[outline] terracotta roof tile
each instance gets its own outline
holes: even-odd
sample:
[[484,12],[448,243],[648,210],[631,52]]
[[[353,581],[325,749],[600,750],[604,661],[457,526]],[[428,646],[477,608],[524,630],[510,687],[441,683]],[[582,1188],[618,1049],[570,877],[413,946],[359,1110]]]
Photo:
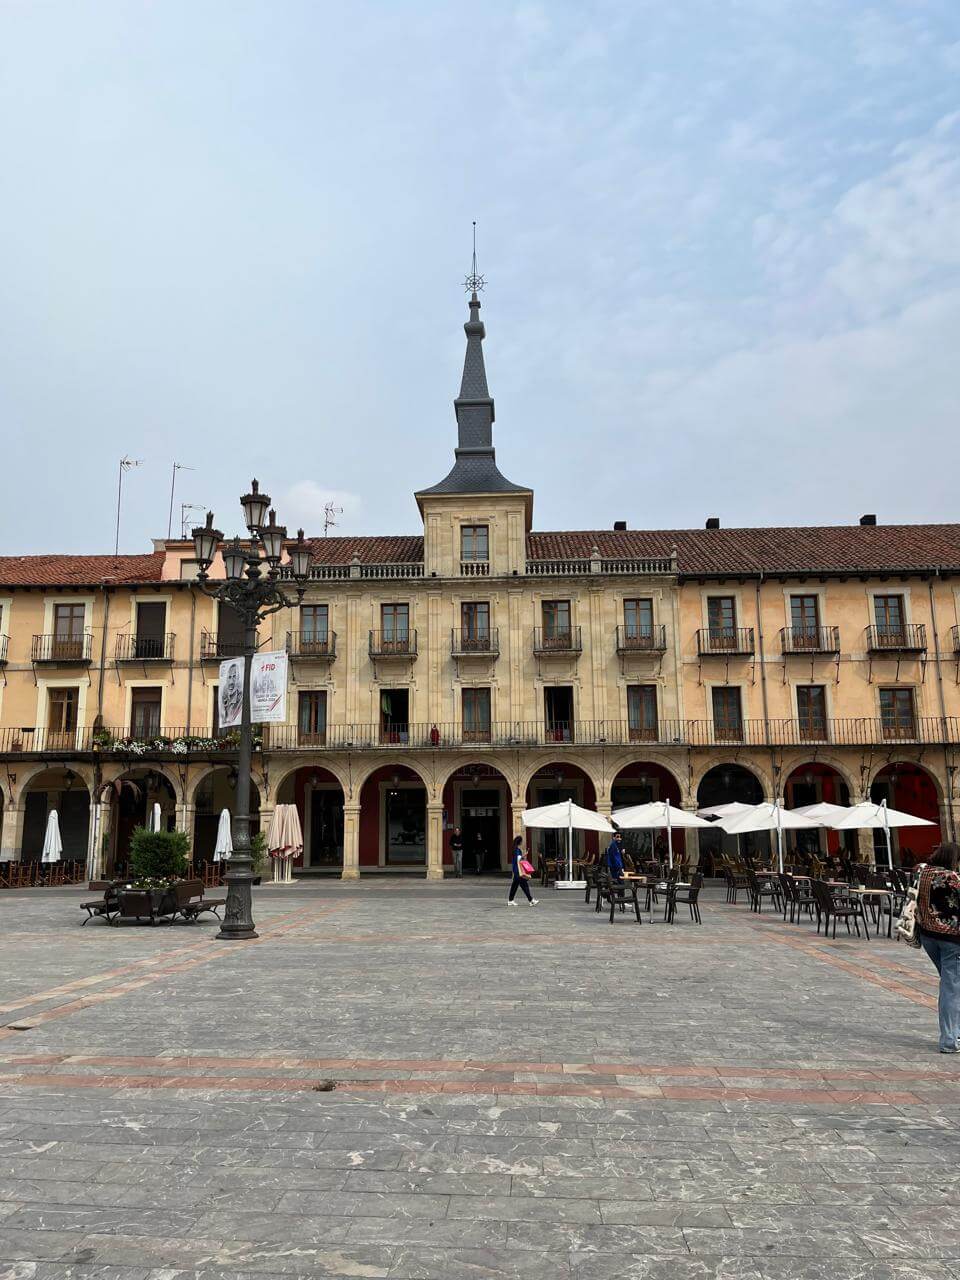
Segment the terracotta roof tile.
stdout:
[[401,535],[377,537],[329,537],[308,539],[314,564],[345,565],[350,563],[356,553],[362,564],[372,564],[422,562],[423,558],[423,536],[409,536]]
[[111,556],[54,555],[0,557],[0,586],[53,586],[139,583],[160,581],[164,557],[163,551],[150,554]]
[[935,525],[851,526],[634,531],[585,531],[530,533],[527,538],[529,559],[588,558],[596,545],[602,557],[666,557],[677,548],[679,573],[692,576],[725,573],[799,573],[806,572],[913,571],[938,567],[960,570],[960,524]]

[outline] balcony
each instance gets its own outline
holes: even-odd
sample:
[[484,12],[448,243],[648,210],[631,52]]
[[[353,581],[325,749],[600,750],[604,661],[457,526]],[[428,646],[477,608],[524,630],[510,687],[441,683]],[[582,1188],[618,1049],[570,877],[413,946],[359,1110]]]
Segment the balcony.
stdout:
[[926,654],[927,644],[924,624],[903,624],[897,628],[870,626],[866,629],[867,651],[872,654],[884,653],[901,654]]
[[647,627],[619,624],[616,630],[616,650],[619,655],[652,654],[663,654],[666,649],[666,631],[664,623]]
[[9,637],[4,634],[0,634],[0,665],[6,664],[8,651]]
[[489,561],[479,560],[460,561],[460,572],[461,576],[470,577],[487,577],[490,573],[490,566]]
[[417,633],[415,629],[405,633],[400,634],[393,632],[369,631],[369,654],[372,659],[388,659],[392,658],[413,659],[417,658]]
[[581,629],[578,625],[561,630],[539,627],[534,628],[533,637],[533,653],[538,656],[573,655],[582,653]]
[[697,630],[698,656],[719,656],[723,657],[740,656],[753,656],[755,652],[754,631],[752,627],[712,627]]
[[119,663],[130,662],[169,662],[173,660],[175,637],[174,632],[159,636],[119,635],[116,640],[115,661]]
[[487,628],[483,629],[452,629],[451,634],[451,656],[456,658],[473,656],[494,657],[499,656],[499,637],[498,628]]
[[790,627],[781,629],[781,650],[784,655],[839,654],[840,650],[839,628],[835,626],[811,626],[809,627]]
[[89,665],[92,659],[92,633],[87,632],[82,635],[65,637],[54,634],[34,635],[32,640],[31,657],[32,662],[66,665]]
[[286,650],[290,657],[307,660],[332,661],[336,656],[336,632],[330,632],[320,635],[314,632],[286,632]]
[[244,649],[242,640],[232,637],[221,637],[218,633],[201,630],[200,653],[201,661],[218,661],[243,655]]

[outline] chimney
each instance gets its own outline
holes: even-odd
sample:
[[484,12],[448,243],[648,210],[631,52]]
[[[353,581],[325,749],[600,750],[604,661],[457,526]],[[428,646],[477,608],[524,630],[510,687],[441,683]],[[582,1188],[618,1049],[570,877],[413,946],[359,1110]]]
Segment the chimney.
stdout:
[[875,514],[865,514],[860,517],[859,524],[862,526],[877,526],[877,518]]
[[720,519],[717,517],[708,517],[705,523],[705,528],[708,530],[720,528]]
[[613,530],[619,532],[627,530],[627,523],[624,519],[615,521],[613,526]]

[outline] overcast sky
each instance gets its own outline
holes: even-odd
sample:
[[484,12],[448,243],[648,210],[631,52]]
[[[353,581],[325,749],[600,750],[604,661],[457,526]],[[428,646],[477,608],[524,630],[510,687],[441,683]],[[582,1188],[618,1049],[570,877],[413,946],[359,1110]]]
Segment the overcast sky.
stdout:
[[166,531],[171,463],[184,462],[177,499],[211,506],[227,534],[241,525],[237,497],[256,473],[289,526],[320,533],[324,500],[339,494],[339,534],[419,532],[413,490],[438,482],[452,464],[472,219],[476,218],[498,462],[509,479],[535,488],[535,528],[688,527],[717,514],[725,525],[851,523],[867,510],[886,523],[958,519],[960,363],[960,7],[955,0],[625,0],[466,5],[418,0],[0,0],[0,396],[3,553],[113,551],[118,458],[144,459],[126,478],[121,550],[142,551]]

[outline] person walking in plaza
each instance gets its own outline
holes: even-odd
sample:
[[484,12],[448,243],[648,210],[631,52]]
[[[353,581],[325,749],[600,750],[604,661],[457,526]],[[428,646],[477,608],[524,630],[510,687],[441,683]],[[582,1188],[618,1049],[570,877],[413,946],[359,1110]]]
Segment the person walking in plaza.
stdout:
[[462,878],[463,871],[462,867],[463,849],[463,840],[460,827],[456,827],[450,839],[450,849],[452,857],[454,875],[459,878]]
[[948,843],[940,845],[920,872],[916,911],[916,924],[919,931],[921,944],[935,966],[940,976],[938,1008],[940,1052],[952,1054],[960,1051],[960,877],[957,873],[960,845]]
[[539,900],[532,897],[529,886],[529,878],[533,870],[532,865],[526,860],[523,847],[523,837],[519,835],[514,838],[513,847],[511,853],[511,869],[513,878],[508,896],[507,906],[513,907],[517,905],[515,898],[518,888],[522,890],[531,906],[537,905]]
[[605,865],[613,881],[622,881],[624,877],[623,844],[622,832],[616,831],[605,853]]

